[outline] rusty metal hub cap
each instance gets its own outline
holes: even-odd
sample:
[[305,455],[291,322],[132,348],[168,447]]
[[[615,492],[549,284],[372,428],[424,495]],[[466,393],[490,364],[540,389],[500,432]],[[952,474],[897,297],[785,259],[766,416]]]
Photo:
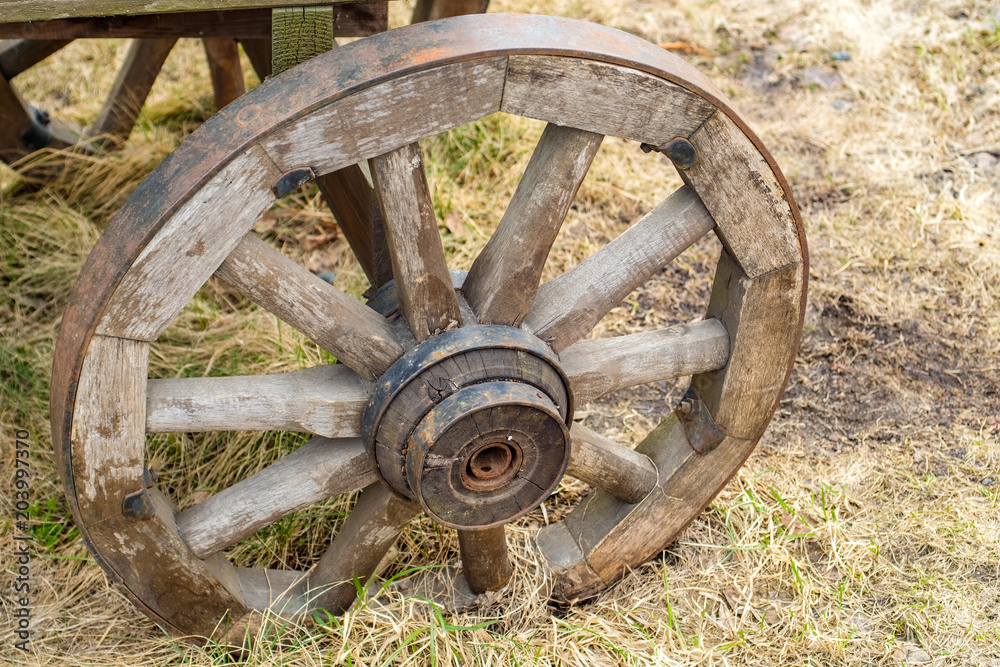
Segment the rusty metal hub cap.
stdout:
[[426,513],[440,523],[462,529],[491,527],[509,522],[537,507],[559,482],[569,461],[570,445],[568,426],[572,418],[571,393],[556,356],[539,339],[520,329],[503,326],[470,326],[435,336],[405,353],[379,380],[363,416],[362,430],[367,449],[383,482],[398,495],[419,502]]

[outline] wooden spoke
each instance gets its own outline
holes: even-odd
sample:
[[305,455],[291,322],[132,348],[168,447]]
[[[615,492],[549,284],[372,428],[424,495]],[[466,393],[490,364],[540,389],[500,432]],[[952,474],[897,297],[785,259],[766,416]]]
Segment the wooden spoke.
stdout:
[[402,354],[402,348],[388,323],[379,315],[309,272],[250,233],[243,238],[218,270],[217,275],[252,300],[294,327],[364,377],[375,380]]
[[564,371],[570,379],[577,405],[582,405],[612,391],[650,382],[714,370],[725,366],[729,356],[729,336],[725,327],[715,318],[686,325],[678,325],[660,330],[597,340],[582,340],[563,350],[560,357]]
[[551,247],[580,185],[603,139],[603,135],[549,123],[546,127],[512,199],[495,233],[475,261],[465,282],[463,293],[476,313],[480,323],[519,326],[530,308],[537,292],[543,268]]
[[97,119],[88,132],[90,137],[105,137],[114,142],[124,142],[128,137],[165,60],[176,42],[176,38],[161,38],[157,39],[138,39],[132,42],[123,65],[118,75]]
[[377,289],[392,279],[392,269],[380,211],[373,190],[359,164],[351,166],[320,176],[316,180],[340,227],[373,288]]
[[713,228],[715,222],[694,192],[685,185],[604,248],[572,270],[541,286],[534,303],[524,322],[524,327],[549,343],[556,352],[561,351],[590,331],[611,309],[652,275]]
[[217,38],[203,38],[203,43],[207,58],[214,92],[214,100],[216,109],[221,109],[246,92],[237,42],[233,39]]
[[73,40],[67,39],[14,39],[0,41],[0,77],[9,80],[61,49]]
[[360,438],[334,439],[316,437],[290,454],[257,473],[212,496],[206,500],[181,512],[177,519],[178,530],[190,549],[201,559],[224,549],[239,540],[292,513],[331,496],[356,490],[375,482],[377,477]]
[[446,263],[418,143],[412,143],[371,159],[372,174],[384,225],[401,309],[417,341],[421,342],[438,332],[454,329],[462,324],[458,301]]
[[602,436],[575,421],[571,428],[572,452],[566,473],[629,503],[639,503],[657,483],[657,470],[648,457]]
[[405,525],[420,512],[419,505],[399,499],[381,483],[375,483],[362,490],[359,499],[330,546],[310,574],[308,581],[309,594],[314,597],[314,606],[336,613],[346,610],[356,598],[355,577],[364,585],[369,580]]
[[464,577],[473,593],[480,594],[492,590],[500,590],[512,577],[512,568],[507,549],[505,529],[503,525],[481,530],[458,530]]
[[305,432],[328,437],[356,437],[361,435],[361,415],[369,397],[359,377],[345,365],[328,365],[274,375],[197,378],[149,379],[146,391],[146,433],[231,431],[238,430],[281,430]]

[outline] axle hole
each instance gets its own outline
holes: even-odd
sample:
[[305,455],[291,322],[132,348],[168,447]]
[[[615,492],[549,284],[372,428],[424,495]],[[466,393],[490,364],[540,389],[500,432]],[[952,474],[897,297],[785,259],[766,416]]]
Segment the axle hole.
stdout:
[[514,453],[508,445],[498,444],[481,449],[470,458],[467,465],[467,473],[476,478],[485,480],[492,479],[501,475],[507,470],[514,458]]

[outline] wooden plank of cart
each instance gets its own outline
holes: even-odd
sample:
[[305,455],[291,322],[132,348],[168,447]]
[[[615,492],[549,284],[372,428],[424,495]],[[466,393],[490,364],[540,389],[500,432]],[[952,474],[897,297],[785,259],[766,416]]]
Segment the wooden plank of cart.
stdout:
[[[596,594],[665,549],[736,473],[766,428],[789,377],[802,326],[808,260],[803,229],[787,183],[769,153],[720,92],[689,64],[641,39],[601,26],[551,17],[501,15],[461,16],[382,33],[307,59],[332,44],[334,17],[363,5],[293,9],[269,0],[273,77],[234,101],[192,134],[131,196],[96,246],[78,280],[56,345],[50,410],[57,457],[77,526],[112,582],[163,627],[178,634],[240,643],[268,611],[284,615],[348,609],[407,523],[420,513],[458,532],[463,570],[451,584],[473,595],[503,587],[512,574],[505,525],[539,506],[567,474],[594,489],[574,509],[536,533],[539,576],[566,603]],[[547,125],[496,231],[467,273],[448,270],[422,162],[419,141],[498,111],[541,120]],[[149,347],[210,277],[214,275],[315,342],[341,362],[275,375],[214,378],[148,379]],[[616,137],[675,166],[685,184],[598,252],[561,276],[540,282],[549,249],[605,136]],[[181,511],[146,466],[146,433],[291,430],[314,436],[290,455]],[[339,220],[372,285],[365,303],[326,283],[254,236],[252,225],[277,199],[314,178],[332,199]],[[588,335],[609,311],[707,233],[722,240],[713,289],[702,316],[656,331],[593,339]],[[364,489],[329,547],[308,571],[235,567],[226,557],[226,548],[314,502]],[[691,375],[687,394],[633,450],[574,422],[574,407],[634,386]],[[132,15],[154,5],[135,2],[89,3],[110,17],[99,20],[73,16],[77,3],[66,0],[7,2],[1,21],[50,27],[41,41],[68,39],[74,20],[89,26],[151,26],[159,19]],[[267,40],[258,27],[232,28],[254,2],[221,6],[210,39]],[[55,46],[19,45],[24,63]],[[228,80],[237,79],[230,58],[213,56]],[[21,122],[41,122],[18,102]]]

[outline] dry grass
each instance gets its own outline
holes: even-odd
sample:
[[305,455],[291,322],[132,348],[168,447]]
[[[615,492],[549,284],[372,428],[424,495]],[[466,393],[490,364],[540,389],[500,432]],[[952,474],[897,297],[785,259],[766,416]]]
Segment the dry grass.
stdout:
[[[812,278],[803,347],[788,392],[757,451],[725,490],[668,551],[592,601],[563,609],[549,606],[529,534],[540,523],[557,517],[586,489],[576,481],[511,529],[516,571],[512,584],[473,614],[443,614],[425,602],[388,591],[339,618],[317,619],[267,635],[242,657],[169,639],[111,589],[72,527],[51,458],[46,408],[52,347],[70,284],[104,225],[141,178],[211,111],[207,72],[197,43],[183,43],[170,59],[127,149],[104,158],[41,156],[40,161],[66,166],[53,181],[25,191],[10,170],[0,173],[0,248],[3,252],[0,355],[3,541],[10,544],[12,434],[20,427],[32,432],[37,556],[32,563],[33,654],[15,653],[11,642],[10,570],[2,582],[3,656],[18,664],[219,664],[862,665],[873,664],[1000,665],[1000,444],[1000,25],[1000,11],[987,2],[873,0],[832,3],[813,0],[601,3],[576,0],[496,0],[493,9],[541,12],[598,21],[659,42],[683,40],[710,53],[688,57],[725,91],[763,137],[792,183],[809,234]],[[486,118],[424,146],[451,268],[467,268],[507,202],[541,128],[535,122]],[[208,285],[154,348],[151,371],[162,376],[273,372],[322,362],[323,353],[219,284]],[[554,274],[580,261],[677,186],[671,167],[620,142],[608,141],[584,185],[547,268]],[[188,503],[258,469],[302,442],[298,435],[240,433],[222,437],[161,436],[150,441],[152,463],[179,502]],[[124,52],[121,43],[81,42],[16,81],[29,99],[66,119],[84,122],[95,114]],[[601,323],[600,332],[622,333],[695,318],[703,311],[716,247],[706,240],[645,286]],[[315,271],[336,271],[338,286],[358,295],[365,287],[362,274],[314,193],[304,192],[282,202],[258,224],[258,231]],[[248,565],[307,566],[348,506],[338,498],[238,544],[233,557]],[[657,386],[613,396],[587,408],[595,425],[626,442],[640,438],[677,397],[677,388]],[[383,576],[458,559],[455,535],[423,520],[395,548]],[[394,22],[407,10],[394,3]]]

